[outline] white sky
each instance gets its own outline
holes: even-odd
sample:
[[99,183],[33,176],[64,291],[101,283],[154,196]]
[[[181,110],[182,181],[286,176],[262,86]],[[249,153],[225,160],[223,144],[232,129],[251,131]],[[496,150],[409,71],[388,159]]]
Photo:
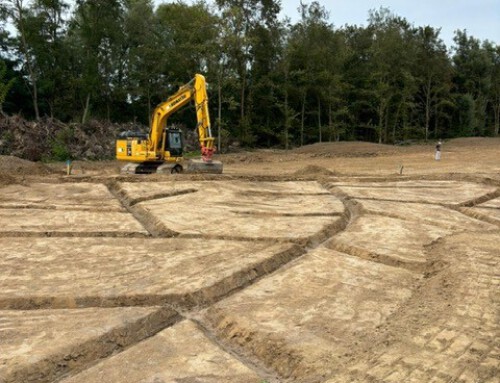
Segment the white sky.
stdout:
[[[394,13],[405,18],[410,22],[418,26],[428,25],[441,29],[441,37],[449,48],[452,44],[455,29],[466,29],[470,35],[483,40],[487,39],[500,45],[500,0],[319,0],[320,4],[324,6],[330,14],[330,21],[337,27],[347,24],[367,25],[368,11],[372,9],[377,9],[382,6],[388,8]],[[299,14],[297,9],[300,4],[300,0],[281,0],[282,8],[282,16],[289,16],[293,22],[298,20]],[[156,4],[173,1],[170,0],[155,0]],[[311,3],[313,0],[303,0],[304,3]],[[184,0],[189,4],[189,0]],[[206,1],[211,4],[211,0]]]

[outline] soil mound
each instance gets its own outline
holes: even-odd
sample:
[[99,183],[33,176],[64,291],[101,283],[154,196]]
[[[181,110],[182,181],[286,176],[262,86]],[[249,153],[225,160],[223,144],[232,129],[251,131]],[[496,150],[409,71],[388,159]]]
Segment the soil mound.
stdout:
[[14,156],[10,156],[0,155],[0,178],[9,178],[9,176],[24,175],[44,175],[52,173],[50,169],[43,164],[30,161],[19,158]]
[[500,144],[500,137],[466,137],[462,138],[457,138],[449,140],[444,142],[444,145],[448,146],[447,144],[452,147],[462,147],[469,148],[473,149],[479,146],[483,147],[487,146],[488,147],[498,147]]
[[309,165],[305,167],[294,172],[295,177],[296,176],[333,176],[337,175],[337,173],[320,166],[313,165]]
[[12,176],[0,173],[0,187],[3,185],[7,185],[14,184],[16,181],[14,177]]
[[348,141],[341,142],[335,142],[317,143],[304,146],[300,148],[294,149],[294,152],[298,154],[305,154],[314,157],[368,157],[375,156],[380,153],[386,153],[394,150],[393,146],[366,142]]
[[246,153],[228,154],[224,156],[223,161],[226,164],[243,163],[247,164],[254,163],[260,163],[265,162],[265,158],[261,155],[254,152],[250,152],[252,153]]

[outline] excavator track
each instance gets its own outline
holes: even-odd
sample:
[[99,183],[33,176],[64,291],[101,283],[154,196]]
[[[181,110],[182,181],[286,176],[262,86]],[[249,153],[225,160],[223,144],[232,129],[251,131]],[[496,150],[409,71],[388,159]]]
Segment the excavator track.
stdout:
[[214,161],[206,162],[201,159],[192,159],[187,161],[182,165],[178,163],[163,163],[159,162],[137,163],[127,163],[121,170],[121,174],[177,174],[181,173],[194,174],[222,174],[223,170],[223,164],[219,161]]
[[186,173],[201,173],[218,174],[222,174],[223,166],[222,162],[218,161],[214,161],[206,162],[201,159],[192,159],[187,162]]
[[158,168],[164,164],[161,162],[146,162],[144,163],[128,163],[124,166],[121,169],[121,174],[149,174],[156,173]]

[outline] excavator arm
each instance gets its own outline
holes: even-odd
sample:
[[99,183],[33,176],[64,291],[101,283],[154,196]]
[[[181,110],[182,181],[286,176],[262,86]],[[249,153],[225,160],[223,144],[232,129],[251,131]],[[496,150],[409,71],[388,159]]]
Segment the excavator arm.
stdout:
[[163,141],[165,138],[163,131],[169,117],[188,103],[193,99],[196,108],[197,126],[198,137],[203,160],[207,162],[212,161],[212,156],[215,150],[214,143],[214,139],[212,135],[208,107],[208,98],[205,77],[197,73],[194,78],[187,84],[181,86],[177,92],[165,101],[158,105],[154,111],[149,138],[149,151],[158,152],[164,145]]

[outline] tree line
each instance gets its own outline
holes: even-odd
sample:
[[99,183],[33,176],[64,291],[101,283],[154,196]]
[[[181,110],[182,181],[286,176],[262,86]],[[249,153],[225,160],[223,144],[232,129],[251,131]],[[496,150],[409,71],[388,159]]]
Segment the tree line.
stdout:
[[[214,6],[201,1],[194,4],[179,2],[155,6],[151,0],[78,0],[71,2],[61,0],[4,0],[0,6],[0,114],[19,114],[34,120],[49,116],[64,122],[86,122],[92,119],[147,124],[155,106],[198,73],[204,74],[208,80],[212,123],[221,144],[236,141],[245,146],[279,146],[287,148],[316,142],[340,140],[364,140],[382,143],[393,143],[461,136],[498,136],[500,123],[500,46],[488,40],[480,41],[462,30],[455,31],[454,46],[447,48],[440,36],[440,30],[431,26],[416,26],[385,8],[370,11],[366,26],[347,25],[335,28],[326,9],[318,2],[300,3],[298,22],[280,18],[280,0],[216,0]],[[193,126],[194,112],[182,111],[172,122]]]

